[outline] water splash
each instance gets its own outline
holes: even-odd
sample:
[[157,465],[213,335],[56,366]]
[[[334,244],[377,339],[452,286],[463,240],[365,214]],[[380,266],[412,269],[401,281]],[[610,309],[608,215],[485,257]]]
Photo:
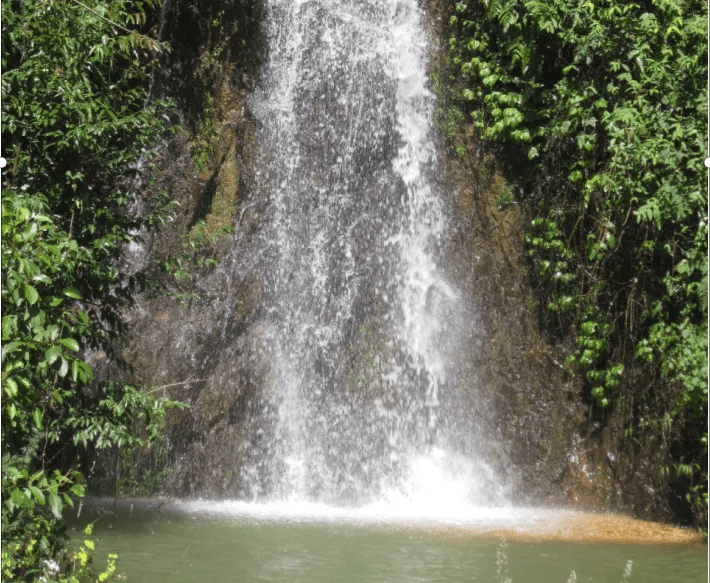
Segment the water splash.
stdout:
[[455,340],[450,324],[458,299],[439,266],[446,221],[436,185],[436,157],[432,128],[434,97],[429,90],[426,72],[427,44],[417,0],[269,0],[266,32],[271,49],[261,88],[252,95],[250,105],[260,123],[261,158],[256,183],[269,201],[267,226],[261,234],[262,270],[265,274],[266,344],[274,373],[271,398],[277,410],[276,427],[263,470],[246,469],[247,498],[361,506],[381,501],[394,505],[437,498],[456,504],[502,501],[493,472],[483,464],[448,451],[440,400],[451,372],[447,351]]

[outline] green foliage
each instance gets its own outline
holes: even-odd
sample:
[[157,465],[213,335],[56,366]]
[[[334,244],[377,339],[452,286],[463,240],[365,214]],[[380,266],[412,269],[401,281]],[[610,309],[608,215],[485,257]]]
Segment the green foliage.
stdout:
[[[131,386],[108,380],[101,384],[92,383],[94,376],[82,349],[92,342],[106,342],[110,336],[91,322],[78,289],[84,265],[91,261],[91,253],[58,228],[41,197],[3,190],[2,207],[2,293],[3,307],[2,330],[2,449],[3,534],[13,544],[24,540],[22,548],[33,550],[17,564],[34,563],[52,556],[57,546],[58,521],[65,505],[73,507],[73,498],[84,496],[83,476],[75,467],[76,457],[68,456],[73,447],[76,455],[90,446],[95,449],[117,446],[135,446],[148,443],[157,436],[166,408],[179,405],[166,399],[158,399]],[[146,440],[139,438],[131,429],[137,421],[145,426]],[[38,545],[28,546],[33,539]]]
[[61,230],[91,254],[92,262],[84,262],[81,293],[84,300],[100,304],[100,318],[109,326],[118,326],[117,308],[133,291],[132,279],[117,287],[118,275],[114,260],[140,227],[158,228],[169,212],[164,201],[151,201],[152,211],[139,215],[131,210],[138,196],[135,188],[154,150],[143,147],[156,144],[167,123],[167,104],[161,102],[147,103],[145,85],[147,65],[157,45],[136,34],[125,34],[108,20],[124,27],[145,19],[145,10],[154,7],[154,1],[84,2],[83,6],[70,0],[49,3],[36,0],[24,0],[2,4],[2,140],[11,173],[5,180],[14,189],[42,196]]
[[450,106],[449,108],[443,109],[437,109],[436,116],[437,124],[448,138],[453,139],[457,136],[465,119],[464,115],[458,107],[454,106]]
[[207,94],[205,107],[203,112],[203,116],[198,125],[197,134],[193,141],[195,164],[198,170],[203,171],[208,170],[210,161],[213,153],[218,143],[219,134],[216,122],[216,112],[214,104],[214,98],[209,94]]
[[[149,449],[140,444],[122,448],[120,452],[119,469],[116,486],[116,496],[147,496],[157,494],[165,479],[172,474],[172,470],[166,466],[168,452],[165,431],[165,417],[161,416],[151,430],[153,435],[146,434],[146,427],[144,423],[134,423],[134,432],[151,440]],[[152,394],[167,387],[159,387],[148,391]]]
[[[110,379],[98,382],[90,365],[94,351],[106,351],[113,362],[121,363],[111,346],[123,331],[117,313],[131,298],[136,282],[120,273],[118,259],[123,248],[144,228],[159,228],[172,208],[164,195],[141,202],[141,174],[167,123],[167,103],[148,103],[144,87],[147,67],[154,53],[166,47],[125,27],[141,26],[156,2],[123,0],[115,2],[18,0],[2,4],[2,142],[9,162],[2,192],[2,476],[3,578],[11,581],[34,580],[45,562],[59,555],[63,542],[62,511],[84,495],[84,478],[78,468],[84,453],[110,447],[146,445],[157,436],[166,409],[180,404],[142,392],[138,388]],[[52,579],[72,581],[92,580],[87,571],[77,570],[77,579]],[[142,439],[133,429],[135,423],[145,427]]]
[[186,235],[181,237],[177,252],[168,252],[164,258],[154,257],[154,262],[161,274],[151,277],[148,282],[148,295],[153,297],[163,294],[176,299],[183,305],[187,305],[192,301],[200,298],[199,294],[195,293],[192,285],[197,274],[214,267],[219,264],[216,246],[220,239],[232,232],[232,227],[225,227],[209,232],[206,221],[202,220]]
[[502,210],[516,203],[513,188],[509,183],[505,182],[502,186],[497,196],[494,204],[497,210]]
[[[557,324],[559,335],[573,330],[578,345],[567,361],[569,369],[583,375],[596,405],[605,408],[621,397],[625,369],[643,366],[665,379],[667,387],[678,387],[669,410],[659,409],[658,416],[707,416],[707,201],[705,174],[698,169],[705,152],[707,97],[707,6],[703,1],[655,0],[641,2],[550,0],[473,0],[456,3],[451,20],[451,56],[458,73],[454,91],[459,106],[466,109],[483,139],[511,144],[530,163],[522,184],[538,212],[526,236],[528,252],[548,320]],[[696,466],[696,483],[706,482],[707,461]]]
[[117,555],[109,554],[105,571],[98,572],[93,565],[95,542],[91,537],[93,525],[89,523],[84,532],[84,540],[77,550],[72,553],[63,552],[57,559],[47,558],[40,561],[32,561],[32,554],[38,545],[38,539],[31,539],[24,549],[19,547],[19,543],[14,542],[2,551],[2,582],[14,581],[16,574],[29,569],[36,581],[63,583],[86,583],[103,582],[113,580],[116,573],[116,564]]
[[[217,147],[219,139],[219,129],[217,123],[217,113],[215,105],[215,98],[218,94],[219,87],[224,81],[224,76],[228,74],[229,66],[225,61],[224,56],[228,46],[238,34],[239,28],[237,20],[229,20],[226,26],[223,22],[225,14],[223,9],[212,16],[212,8],[208,7],[209,20],[207,22],[208,32],[206,45],[203,49],[196,72],[205,90],[205,99],[202,110],[202,115],[193,132],[192,144],[194,161],[198,171],[206,171],[210,168],[211,159]],[[246,43],[243,38],[242,44]]]

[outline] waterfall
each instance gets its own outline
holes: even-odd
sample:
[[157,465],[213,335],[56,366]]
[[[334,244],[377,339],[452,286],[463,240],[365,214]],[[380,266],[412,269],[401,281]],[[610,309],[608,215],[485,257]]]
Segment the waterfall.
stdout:
[[266,21],[269,56],[260,87],[251,94],[249,105],[259,123],[260,158],[255,182],[269,203],[265,225],[259,234],[260,270],[264,275],[264,344],[273,373],[268,391],[275,426],[259,471],[246,467],[247,498],[308,501],[339,505],[356,505],[406,495],[417,489],[426,496],[447,491],[441,476],[456,473],[461,496],[471,498],[485,465],[447,449],[446,419],[440,403],[452,373],[447,356],[457,340],[453,324],[458,304],[457,292],[446,280],[441,269],[446,218],[436,183],[437,164],[433,128],[434,97],[426,81],[427,41],[418,0],[268,0]]

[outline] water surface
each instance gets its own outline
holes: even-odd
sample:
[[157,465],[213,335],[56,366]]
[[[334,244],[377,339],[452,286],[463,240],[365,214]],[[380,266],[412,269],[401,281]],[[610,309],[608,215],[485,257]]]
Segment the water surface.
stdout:
[[[296,514],[284,519],[270,514],[214,512],[210,514],[180,511],[168,504],[157,508],[125,506],[114,512],[84,509],[81,524],[74,523],[73,532],[78,538],[81,525],[94,519],[98,566],[107,552],[117,552],[119,572],[134,582],[241,582],[245,581],[332,582],[392,582],[481,581],[499,583],[612,582],[687,583],[707,581],[707,546],[587,543],[567,541],[518,540],[492,533],[483,534],[428,521],[397,523],[342,517],[299,518]],[[526,514],[522,512],[521,524],[526,525]],[[500,521],[511,523],[510,515]]]

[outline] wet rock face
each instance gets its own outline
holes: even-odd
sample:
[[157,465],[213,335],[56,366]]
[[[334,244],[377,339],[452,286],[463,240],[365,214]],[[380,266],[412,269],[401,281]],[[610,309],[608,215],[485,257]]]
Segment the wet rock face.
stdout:
[[[631,406],[610,411],[597,410],[585,397],[581,378],[571,378],[562,365],[571,349],[571,339],[558,331],[548,331],[537,317],[538,307],[528,275],[523,236],[530,220],[530,210],[522,204],[500,205],[501,193],[509,187],[501,172],[502,163],[482,149],[471,134],[466,142],[467,154],[462,158],[453,153],[445,158],[449,210],[454,221],[447,245],[450,275],[468,299],[470,334],[459,355],[462,376],[457,387],[461,401],[467,404],[462,415],[477,415],[481,423],[481,447],[489,449],[489,459],[510,482],[513,499],[526,504],[557,505],[585,510],[621,510],[646,518],[670,519],[673,515],[663,493],[665,488],[660,472],[664,457],[660,434],[651,432],[632,442],[624,433]],[[643,383],[643,379],[632,379],[626,382]]]
[[226,468],[239,467],[258,452],[260,436],[269,424],[269,413],[261,403],[261,392],[267,384],[268,367],[260,350],[259,332],[254,320],[260,307],[261,283],[251,275],[239,280],[227,278],[218,269],[198,287],[200,298],[184,308],[171,299],[141,301],[126,317],[133,330],[133,341],[125,354],[137,371],[139,381],[163,394],[187,402],[191,409],[170,412],[167,419],[168,461],[174,472],[165,485],[165,492],[177,495],[232,496],[242,495],[235,471],[222,480]]
[[203,113],[212,79],[201,79],[197,73],[210,57],[221,62],[234,64],[229,81],[235,89],[252,89],[257,81],[258,73],[266,55],[266,48],[261,25],[264,15],[264,0],[168,0],[163,3],[161,12],[154,15],[161,40],[170,43],[171,52],[164,56],[154,84],[154,94],[167,95],[176,100],[182,118],[194,129],[194,125]]
[[[236,468],[247,465],[258,468],[259,447],[272,423],[262,394],[269,385],[268,363],[263,356],[258,323],[263,293],[262,276],[250,258],[250,239],[258,229],[264,203],[254,191],[255,124],[246,102],[247,89],[254,83],[262,55],[261,29],[262,3],[247,0],[209,3],[176,0],[164,3],[160,24],[161,38],[173,47],[152,89],[154,95],[175,98],[183,130],[175,134],[153,172],[152,193],[167,192],[177,203],[170,227],[155,237],[144,237],[141,246],[127,255],[141,258],[126,266],[127,271],[142,269],[160,290],[157,296],[146,291],[124,315],[133,336],[123,354],[135,371],[135,380],[147,388],[191,405],[187,410],[169,412],[166,420],[167,466],[173,471],[162,487],[164,493],[183,496],[248,497]],[[156,265],[178,257],[187,275],[163,274]],[[200,267],[198,261],[219,259],[217,267]]]
[[[455,223],[447,243],[450,276],[468,299],[470,332],[458,355],[460,375],[456,388],[464,415],[476,415],[480,422],[480,447],[488,451],[488,458],[509,481],[513,498],[522,504],[555,505],[586,510],[621,510],[646,518],[670,519],[673,515],[664,494],[665,486],[660,471],[664,458],[660,433],[650,431],[633,442],[624,435],[632,405],[611,411],[597,410],[585,397],[581,378],[571,378],[562,365],[572,346],[568,337],[547,331],[537,317],[538,305],[528,277],[523,236],[531,218],[525,205],[498,206],[502,189],[509,188],[500,171],[501,165],[470,137],[464,158],[453,154],[445,158],[449,209]],[[626,382],[644,383],[642,379],[632,379]]]

